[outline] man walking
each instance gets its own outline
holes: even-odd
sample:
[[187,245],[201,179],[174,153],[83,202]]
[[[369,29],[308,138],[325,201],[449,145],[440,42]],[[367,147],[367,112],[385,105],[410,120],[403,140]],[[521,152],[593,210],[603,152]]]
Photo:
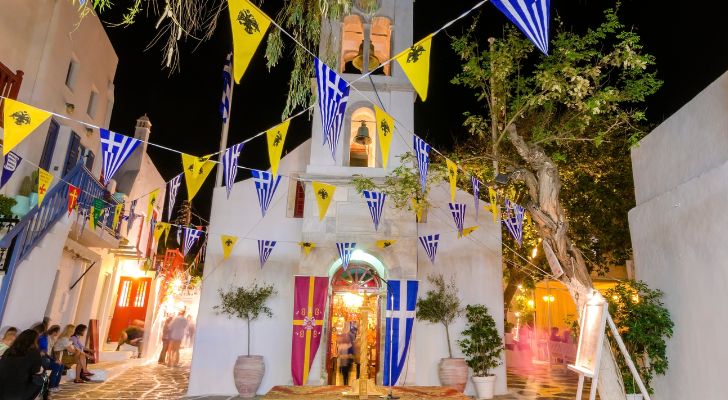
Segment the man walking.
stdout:
[[188,322],[185,316],[185,310],[181,310],[177,316],[172,321],[169,326],[169,354],[167,358],[167,365],[171,367],[179,365],[179,352],[181,344],[186,332]]

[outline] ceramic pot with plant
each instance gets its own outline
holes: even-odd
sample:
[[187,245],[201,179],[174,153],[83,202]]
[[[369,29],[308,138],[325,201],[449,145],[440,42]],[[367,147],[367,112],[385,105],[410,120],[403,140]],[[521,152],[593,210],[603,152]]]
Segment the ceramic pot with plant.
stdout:
[[489,313],[487,308],[483,305],[467,305],[465,311],[467,322],[466,329],[460,334],[464,337],[457,342],[466,358],[466,363],[473,371],[472,379],[477,393],[477,399],[490,399],[494,398],[496,376],[491,373],[493,369],[501,364],[500,356],[504,347],[502,339],[497,330],[495,321]]
[[272,311],[266,304],[269,298],[278,294],[272,285],[259,285],[254,282],[248,287],[231,287],[229,291],[220,290],[220,304],[214,307],[218,314],[224,314],[230,317],[235,317],[245,320],[247,324],[247,355],[238,355],[233,371],[234,382],[241,398],[251,398],[255,397],[265,372],[265,366],[263,356],[250,354],[251,322],[262,316],[273,317]]
[[[664,375],[668,368],[667,347],[667,339],[672,337],[674,324],[669,312],[662,302],[663,292],[659,290],[651,289],[642,281],[626,281],[619,284],[605,292],[605,298],[609,304],[609,312],[623,340],[630,357],[635,365],[648,393],[653,394],[651,383],[655,375]],[[619,349],[614,345],[615,341],[610,339],[617,362],[622,374],[628,400],[638,400],[642,398],[637,382],[631,373]]]
[[12,214],[17,215],[21,217],[27,214],[31,208],[30,195],[32,191],[32,183],[31,176],[24,177],[20,187],[18,194],[13,197],[16,202],[15,206],[11,210]]
[[449,327],[456,317],[461,314],[460,300],[457,296],[457,290],[454,280],[446,284],[442,273],[428,276],[428,280],[432,286],[431,290],[427,291],[424,298],[418,299],[416,315],[418,319],[435,324],[443,324],[445,331],[449,358],[442,358],[438,366],[438,374],[440,381],[443,386],[451,387],[463,392],[467,383],[468,367],[463,358],[453,358]]

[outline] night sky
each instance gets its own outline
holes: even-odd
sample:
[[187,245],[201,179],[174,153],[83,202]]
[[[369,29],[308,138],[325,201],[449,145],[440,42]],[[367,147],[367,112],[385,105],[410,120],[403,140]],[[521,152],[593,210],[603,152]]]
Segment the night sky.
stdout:
[[[228,15],[223,13],[212,40],[200,44],[192,40],[181,43],[181,69],[171,73],[161,67],[162,52],[159,46],[144,50],[154,36],[155,18],[141,17],[131,28],[106,28],[119,60],[115,81],[115,105],[111,123],[111,130],[132,134],[136,118],[146,113],[153,124],[150,141],[196,155],[203,155],[218,151],[221,126],[219,108],[222,86],[222,64],[232,45]],[[665,81],[662,89],[649,99],[647,115],[652,124],[658,124],[677,110],[728,68],[728,29],[723,12],[694,4],[648,0],[626,0],[621,5],[621,20],[641,35],[645,50],[656,57],[659,78]],[[415,131],[439,149],[447,149],[454,139],[466,135],[461,125],[463,111],[477,110],[471,92],[448,83],[458,70],[459,63],[451,49],[447,35],[439,34],[433,41],[429,94],[427,103],[415,102]],[[279,123],[286,97],[291,58],[285,56],[281,63],[269,72],[266,67],[263,42],[241,81],[235,88],[228,146]],[[601,22],[602,10],[615,3],[607,0],[551,0],[552,17],[558,15],[566,26],[578,32]],[[472,6],[476,0],[442,2],[420,0],[415,2],[414,38],[421,38]],[[248,167],[265,169],[269,167],[265,140],[261,138],[249,142],[241,153],[239,164]],[[169,179],[183,170],[179,155],[149,146],[149,153],[165,179]],[[501,35],[503,25],[510,22],[492,5],[486,4],[479,10],[482,14],[480,26],[484,37]],[[286,141],[286,150],[292,149],[310,137],[310,121],[304,115],[292,121]],[[207,219],[214,180],[214,170],[193,203],[194,211]],[[446,34],[457,35],[471,22],[469,16],[447,29]],[[115,11],[100,15],[103,22],[116,22],[124,5],[118,3]],[[275,17],[279,2],[265,1],[263,11]],[[287,54],[295,45],[284,37]],[[241,170],[237,179],[248,177]]]

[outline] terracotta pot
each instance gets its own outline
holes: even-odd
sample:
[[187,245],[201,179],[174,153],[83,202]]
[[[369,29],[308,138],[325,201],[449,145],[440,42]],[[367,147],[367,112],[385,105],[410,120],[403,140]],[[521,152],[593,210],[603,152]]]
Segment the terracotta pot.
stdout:
[[235,385],[239,393],[241,398],[251,398],[255,397],[265,372],[265,368],[263,356],[251,355],[253,356],[239,356],[236,361],[233,372]]
[[496,376],[490,375],[491,376],[478,377],[474,376],[471,378],[475,387],[477,395],[476,398],[480,400],[481,399],[493,399],[494,396]]
[[438,375],[442,386],[451,387],[463,393],[467,382],[468,374],[468,367],[463,358],[442,358],[438,367]]

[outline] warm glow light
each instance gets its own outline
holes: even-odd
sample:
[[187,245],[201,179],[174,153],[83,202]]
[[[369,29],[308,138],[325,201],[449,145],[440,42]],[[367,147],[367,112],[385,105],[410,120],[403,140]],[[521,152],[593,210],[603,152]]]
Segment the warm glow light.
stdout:
[[542,297],[545,302],[553,302],[555,301],[555,297],[552,295],[546,295]]
[[534,247],[532,250],[531,254],[531,258],[536,258],[538,249],[536,248],[538,247]]
[[531,299],[529,299],[527,303],[530,308],[534,308],[535,304],[533,300]]
[[137,262],[128,261],[123,264],[122,269],[122,276],[127,276],[135,278],[145,277],[146,273],[141,269],[141,264]]
[[520,290],[523,290],[523,288],[522,284],[520,284],[516,287]]
[[516,312],[515,315],[516,318],[520,318],[521,314],[520,312]]
[[347,292],[342,295],[344,303],[347,308],[357,308],[361,307],[364,301],[364,298],[360,295],[353,293]]

